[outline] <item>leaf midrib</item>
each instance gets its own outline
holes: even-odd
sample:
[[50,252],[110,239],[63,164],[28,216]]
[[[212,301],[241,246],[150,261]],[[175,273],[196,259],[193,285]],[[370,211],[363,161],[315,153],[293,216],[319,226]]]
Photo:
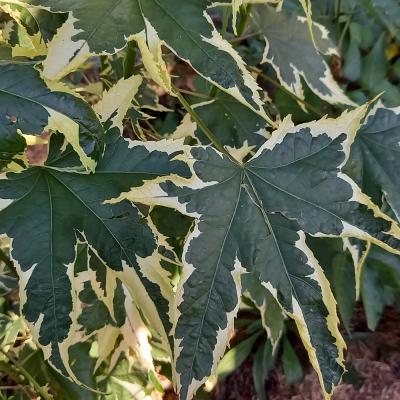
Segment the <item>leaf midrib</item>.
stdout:
[[105,228],[110,235],[118,245],[126,257],[126,259],[130,264],[132,268],[136,271],[136,274],[138,272],[135,267],[135,263],[133,263],[131,259],[128,255],[125,249],[125,248],[114,234],[104,222],[104,220],[90,207],[86,204],[84,200],[69,187],[61,180],[54,174],[49,169],[49,175],[50,175],[69,192],[71,193],[73,197],[77,199],[84,207],[85,208],[90,211],[91,214],[94,215]]
[[[260,197],[259,197],[257,192],[250,177],[245,173],[247,178],[251,185],[260,207],[263,212],[262,213],[265,222],[272,235],[274,241],[279,254],[284,271],[288,281],[291,288],[292,295],[295,299],[303,312],[303,304],[299,297],[290,277],[298,280],[304,284],[305,284],[314,290],[316,289],[309,284],[309,283],[301,278],[290,273],[287,268],[286,263],[283,257],[279,244],[272,226],[268,218],[267,213]],[[314,339],[312,332],[308,328],[307,319],[303,318],[310,336],[310,341],[313,346]],[[307,264],[312,268],[313,268],[311,264]],[[302,251],[301,249],[298,250]]]
[[58,327],[58,322],[56,310],[56,296],[54,288],[55,288],[54,279],[53,251],[53,204],[51,190],[49,181],[47,176],[45,176],[45,180],[47,185],[48,190],[50,223],[49,235],[50,241],[49,245],[50,251],[50,272],[52,285],[53,309],[53,318],[55,326],[55,334],[57,343],[60,343],[58,332],[59,328]]
[[[285,194],[298,200],[308,204],[325,212],[340,220],[341,221],[343,221],[342,217],[339,216],[321,206],[310,201],[306,199],[304,199],[298,196],[293,193],[289,192],[282,188],[270,182],[263,177],[254,172],[252,169],[246,169],[266,184],[271,186]],[[350,225],[352,225],[351,222]]]
[[266,225],[272,236],[279,254],[280,259],[282,264],[284,268],[284,271],[290,286],[293,294],[297,302],[301,305],[299,298],[290,278],[290,274],[287,269],[285,261],[277,239],[273,228],[268,218],[267,212],[261,199],[258,194],[254,185],[252,181],[246,171],[245,174],[249,182],[256,197],[258,205],[262,212],[263,218]]
[[[195,349],[193,352],[192,361],[190,369],[190,381],[194,380],[193,379],[193,368],[197,353],[200,342],[201,335],[204,325],[205,317],[207,313],[212,291],[214,284],[221,262],[222,255],[224,251],[227,238],[235,218],[238,205],[239,205],[242,187],[240,184],[237,197],[233,211],[227,228],[225,234],[216,265],[209,291],[208,292],[207,304],[204,308],[204,310],[201,322],[199,326],[199,333],[196,344]],[[225,182],[237,176],[242,171],[239,171],[229,178],[223,182]]]

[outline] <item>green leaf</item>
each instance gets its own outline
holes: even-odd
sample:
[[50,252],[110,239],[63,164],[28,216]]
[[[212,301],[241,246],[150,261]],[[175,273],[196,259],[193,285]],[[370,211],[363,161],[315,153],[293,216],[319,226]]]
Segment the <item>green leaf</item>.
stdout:
[[[42,352],[27,345],[22,348],[18,355],[18,361],[43,388],[45,385],[51,386],[51,390],[57,400],[96,400],[96,394],[72,382],[55,371],[44,361]],[[75,362],[73,369],[75,374],[79,376],[80,380],[87,385],[94,387],[93,362],[95,361],[89,356],[88,351],[91,344],[81,344],[72,348],[71,355]]]
[[[24,326],[23,322],[20,318],[16,317],[15,318],[11,318],[5,315],[0,314],[0,328],[1,326],[0,335],[0,344],[2,349],[7,352],[11,348],[15,345],[15,342],[19,333],[24,331]],[[8,360],[2,352],[0,355],[0,360]]]
[[195,228],[185,243],[183,278],[178,289],[175,335],[175,359],[178,387],[183,400],[189,398],[214,370],[226,347],[238,308],[241,289],[240,278],[245,269],[256,274],[289,316],[295,320],[311,361],[318,374],[327,398],[340,381],[343,370],[343,356],[344,342],[339,332],[335,301],[327,279],[317,261],[305,242],[305,233],[317,236],[353,236],[369,240],[389,250],[400,253],[400,229],[397,223],[382,213],[341,170],[349,154],[350,147],[367,107],[362,107],[335,119],[324,119],[295,127],[287,119],[250,161],[242,165],[234,163],[227,157],[210,147],[195,147],[190,150],[189,159],[195,174],[191,180],[178,180],[145,185],[120,197],[152,205],[157,204],[173,207],[196,219]]
[[[110,281],[108,289],[112,293],[107,293],[106,288],[100,290],[96,286],[96,281],[92,282],[89,275],[88,280],[82,282],[83,288],[79,295],[79,299],[83,307],[77,321],[82,327],[86,335],[90,335],[108,326],[117,326],[121,327],[125,321],[126,316],[124,306],[125,296],[121,281],[114,278],[115,282],[112,282],[112,278],[108,277]],[[100,294],[96,293],[96,288]],[[107,270],[104,275],[107,276]],[[110,298],[111,302],[107,299]]]
[[[23,157],[26,146],[26,141],[24,137],[18,133],[13,133],[5,129],[0,124],[0,172],[4,169],[8,168],[12,169],[14,165],[18,168],[18,166],[24,166],[25,162]],[[13,161],[15,163],[13,166]]]
[[[309,87],[305,84],[304,87],[304,94],[305,100],[309,106],[306,107],[300,103],[297,99],[281,88],[278,89],[275,95],[274,104],[278,110],[281,116],[285,116],[291,113],[293,122],[297,123],[297,124],[314,120],[319,118],[323,115],[329,113],[330,106],[311,91]],[[312,110],[308,107],[311,106]],[[303,109],[306,108],[306,111]]]
[[368,115],[358,134],[352,147],[350,158],[346,167],[346,171],[358,184],[366,194],[370,196],[375,203],[381,206],[383,197],[385,198],[395,213],[397,218],[400,219],[400,201],[399,197],[400,183],[400,178],[399,174],[400,166],[400,160],[399,156],[400,148],[400,109],[396,108],[390,109],[378,104]]
[[99,141],[103,134],[104,130],[91,107],[81,99],[70,94],[58,91],[51,91],[32,65],[15,63],[0,64],[0,99],[2,106],[0,117],[0,141],[2,152],[4,147],[6,154],[17,154],[24,146],[24,139],[19,135],[18,130],[24,134],[38,135],[47,130],[57,130],[63,133],[79,155],[82,162],[89,170],[93,170],[95,166],[95,160],[101,152],[101,145]]
[[254,385],[258,396],[259,400],[267,400],[267,396],[265,388],[265,380],[267,379],[269,371],[274,367],[275,363],[275,352],[273,351],[273,347],[270,341],[268,339],[264,344],[255,354],[253,362],[253,367],[252,372]]
[[130,142],[118,137],[114,137],[107,146],[94,174],[83,174],[44,167],[35,167],[18,174],[9,173],[0,182],[0,198],[9,200],[3,201],[0,213],[0,233],[12,238],[12,256],[19,270],[21,307],[24,317],[28,322],[35,338],[43,349],[46,357],[55,368],[67,375],[71,373],[68,362],[68,349],[73,339],[75,321],[70,313],[74,310],[73,285],[74,263],[77,257],[78,236],[83,237],[92,249],[126,286],[135,302],[162,337],[164,345],[168,346],[167,338],[170,327],[168,316],[169,304],[164,295],[168,296],[164,289],[166,285],[158,271],[152,269],[157,257],[155,234],[142,220],[142,214],[127,200],[116,205],[106,201],[151,179],[172,174],[187,176],[189,171],[183,162],[173,160],[179,153],[175,144],[166,141],[145,144]]
[[373,90],[375,84],[385,79],[388,63],[385,54],[385,36],[386,35],[382,34],[375,43],[372,49],[364,59],[363,59],[361,72],[360,81],[368,90]]
[[343,73],[345,77],[351,81],[356,81],[360,78],[361,74],[361,69],[362,65],[361,58],[361,52],[358,43],[351,37],[349,45],[347,49],[344,57],[345,61],[343,67]]
[[283,340],[283,348],[282,359],[284,371],[285,375],[286,383],[290,385],[298,382],[302,380],[303,376],[303,370],[301,364],[295,351],[286,336]]
[[[75,284],[78,298],[76,307],[77,311],[77,333],[76,337],[79,342],[83,342],[96,335],[98,351],[95,371],[99,368],[102,362],[112,356],[107,368],[111,371],[123,352],[128,357],[132,353],[136,354],[135,362],[145,370],[153,370],[154,366],[151,354],[151,347],[148,341],[150,334],[133,302],[129,291],[115,272],[106,266],[102,260],[90,249],[85,245],[85,249],[78,254],[75,264]],[[153,268],[158,267],[154,262]]]
[[6,33],[4,36],[4,40],[11,46],[12,56],[17,57],[35,58],[47,54],[47,49],[45,44],[42,39],[40,32],[36,29],[33,29],[32,24],[36,25],[32,20],[32,16],[26,7],[20,4],[15,4],[11,1],[2,1],[0,4],[2,11],[3,17],[8,14],[11,19],[10,24],[11,29],[6,29]]
[[382,92],[382,102],[388,107],[398,107],[400,104],[400,90],[397,84],[390,83],[388,79],[384,79],[384,80],[376,83],[370,92],[373,95],[380,95]]
[[390,32],[390,34],[398,39],[400,38],[400,4],[395,0],[358,0],[361,6],[365,8],[368,13],[373,17]]
[[274,9],[266,5],[262,5],[252,8],[252,21],[255,31],[260,31],[266,43],[262,63],[268,62],[274,69],[282,85],[300,98],[304,99],[303,89],[301,79],[303,78],[312,91],[324,100],[330,103],[340,103],[353,105],[334,79],[328,65],[320,53],[327,55],[337,54],[337,52],[329,38],[327,29],[319,24],[313,23],[313,30],[318,50],[314,46],[306,19],[284,11],[278,12]]
[[148,375],[150,381],[153,385],[155,389],[158,393],[164,394],[164,390],[163,387],[156,374],[154,371],[150,371]]
[[250,337],[244,340],[237,345],[226,353],[219,364],[216,372],[218,380],[222,380],[236,370],[246,359],[249,356],[254,345],[261,332],[257,332]]
[[128,37],[136,40],[142,53],[143,62],[153,79],[170,91],[170,79],[165,63],[162,59],[161,44],[165,45],[180,58],[186,61],[203,77],[231,95],[267,119],[258,91],[258,87],[254,79],[247,70],[243,61],[230,44],[220,36],[206,10],[209,1],[203,0],[187,0],[182,7],[176,7],[176,0],[121,0],[113,0],[110,4],[108,0],[82,2],[78,0],[63,0],[55,2],[54,0],[32,0],[31,4],[49,8],[54,12],[69,12],[73,15],[54,39],[56,46],[50,45],[48,58],[44,64],[46,77],[60,78],[72,70],[92,54],[114,54],[117,50],[125,47]]
[[364,308],[367,320],[367,324],[369,329],[374,331],[376,328],[380,319],[384,309],[385,303],[383,296],[383,289],[380,285],[379,278],[379,274],[376,270],[369,268],[364,268],[362,275],[361,284],[361,291],[363,303]]
[[394,304],[399,297],[400,293],[400,257],[389,253],[373,245],[364,264],[362,272],[361,283],[361,291],[363,303],[367,319],[368,329],[375,330],[379,322],[385,306]]
[[139,369],[135,365],[131,366],[129,362],[126,358],[121,358],[116,366],[113,370],[101,383],[101,387],[106,394],[100,397],[101,400],[112,400],[116,399],[121,400],[130,400],[136,397],[145,398],[145,390],[147,382],[147,376]]
[[3,271],[0,271],[0,296],[4,297],[5,296],[10,292],[18,287],[18,283],[17,279],[4,273]]

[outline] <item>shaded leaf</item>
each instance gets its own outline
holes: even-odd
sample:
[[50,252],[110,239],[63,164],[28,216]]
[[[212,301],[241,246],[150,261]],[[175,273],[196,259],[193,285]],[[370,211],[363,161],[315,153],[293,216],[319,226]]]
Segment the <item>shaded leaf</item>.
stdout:
[[303,370],[299,358],[286,336],[283,340],[283,348],[282,359],[285,376],[286,383],[290,385],[298,382],[302,380],[303,376]]
[[[267,134],[266,129],[266,122],[259,116],[230,96],[219,90],[216,95],[212,100],[197,104],[194,107],[197,113],[207,126],[217,137],[221,143],[234,149],[238,149],[245,145],[257,147],[265,142]],[[209,140],[198,127],[195,134],[201,144],[210,144]]]
[[319,24],[313,23],[313,30],[318,50],[314,46],[309,29],[307,25],[307,20],[285,11],[278,12],[266,5],[254,7],[252,14],[252,22],[255,30],[260,32],[266,43],[262,63],[268,62],[272,65],[282,85],[300,98],[304,98],[301,78],[303,78],[312,91],[324,100],[330,103],[341,103],[351,105],[353,104],[344,93],[334,79],[328,65],[320,53],[327,55],[336,54],[336,50],[329,38],[327,29]]
[[237,369],[246,359],[249,356],[254,345],[261,332],[257,332],[250,337],[244,340],[234,347],[228,351],[222,359],[218,366],[216,373],[219,380],[223,380],[225,378]]
[[269,371],[274,367],[275,362],[275,358],[272,344],[268,339],[264,344],[255,354],[253,362],[253,367],[252,372],[254,385],[258,396],[259,400],[267,400],[267,395],[265,387],[265,380],[267,379]]
[[386,252],[376,246],[372,246],[364,265],[361,280],[361,291],[363,303],[367,319],[368,329],[375,330],[381,317],[385,306],[395,304],[400,294],[400,257],[396,255]]

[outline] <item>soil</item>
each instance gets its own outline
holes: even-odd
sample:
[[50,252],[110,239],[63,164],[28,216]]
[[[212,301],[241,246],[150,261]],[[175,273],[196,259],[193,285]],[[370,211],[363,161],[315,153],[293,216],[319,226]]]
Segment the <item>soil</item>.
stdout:
[[[351,325],[352,338],[348,345],[347,360],[352,370],[352,383],[344,383],[335,391],[332,400],[400,400],[400,314],[391,308],[386,309],[380,324],[375,332],[368,331],[361,307],[355,314]],[[319,384],[317,376],[309,364],[305,366],[305,376],[303,381],[297,384],[291,385],[286,384],[281,364],[269,374],[265,384],[269,400],[322,400],[323,396]],[[214,394],[214,400],[256,400],[257,397],[252,380],[252,357],[248,358],[237,371],[216,386]]]

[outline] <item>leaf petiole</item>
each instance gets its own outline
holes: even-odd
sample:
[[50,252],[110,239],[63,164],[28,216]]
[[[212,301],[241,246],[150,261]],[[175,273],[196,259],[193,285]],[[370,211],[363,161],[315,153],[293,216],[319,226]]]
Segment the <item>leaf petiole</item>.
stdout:
[[234,163],[238,164],[238,161],[230,154],[219,140],[211,131],[200,117],[188,102],[180,92],[180,91],[176,86],[172,84],[172,88],[174,93],[182,105],[192,118],[202,130],[215,147],[218,150],[228,157]]

